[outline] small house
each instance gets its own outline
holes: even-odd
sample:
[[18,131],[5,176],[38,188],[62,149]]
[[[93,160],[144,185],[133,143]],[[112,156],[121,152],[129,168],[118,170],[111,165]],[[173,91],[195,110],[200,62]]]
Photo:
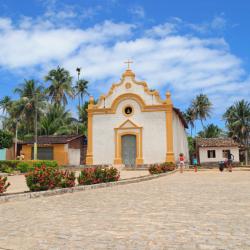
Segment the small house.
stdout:
[[232,139],[230,138],[197,138],[196,141],[196,149],[200,165],[207,165],[216,164],[220,161],[224,161],[227,157],[228,153],[231,153],[234,157],[234,162],[239,162],[239,148],[240,150],[239,144]]
[[[38,147],[37,158],[40,160],[56,160],[59,165],[78,166],[85,163],[86,151],[87,144],[86,137],[82,135],[58,135],[56,136],[38,136]],[[32,160],[34,155],[34,139],[26,141],[21,143],[22,147],[21,151],[24,155],[24,160]]]

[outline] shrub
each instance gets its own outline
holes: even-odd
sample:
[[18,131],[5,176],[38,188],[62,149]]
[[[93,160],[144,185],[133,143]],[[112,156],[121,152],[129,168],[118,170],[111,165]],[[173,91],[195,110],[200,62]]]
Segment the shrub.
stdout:
[[106,168],[97,167],[93,168],[86,168],[82,170],[78,178],[78,181],[79,185],[87,185],[100,183],[107,182],[118,181],[120,177],[119,171],[115,168],[111,167],[112,168]]
[[19,162],[17,166],[17,171],[18,169],[21,173],[25,173],[34,169],[32,165],[31,167],[27,162],[21,162],[23,161]]
[[33,161],[32,164],[34,168],[37,167],[41,167],[43,165],[47,166],[45,167],[57,168],[58,166],[58,165],[57,161],[51,160],[36,160],[38,161]]
[[7,188],[11,185],[9,184],[11,183],[7,182],[7,177],[4,177],[0,176],[0,193],[6,192]]
[[173,171],[175,168],[175,164],[171,162],[164,162],[166,163],[158,164],[154,164],[149,167],[149,170],[150,174],[157,174],[164,173],[169,171]]
[[30,191],[42,191],[52,189],[59,187],[71,187],[75,186],[75,175],[73,172],[65,171],[61,171],[55,168],[49,167],[42,165],[41,167],[37,167],[32,171],[28,173],[25,175],[26,179],[27,186],[29,187]]
[[60,180],[58,184],[58,187],[66,188],[69,187],[74,187],[75,185],[75,178],[76,180],[75,173],[70,171],[69,171],[65,170],[67,171],[60,171]]
[[[5,172],[7,171],[3,171],[7,168],[13,170],[10,172],[17,170],[21,171],[22,170],[18,169],[18,165],[21,163],[25,163],[29,165],[28,171],[32,170],[36,167],[42,167],[40,166],[45,165],[48,167],[57,168],[58,166],[58,165],[57,161],[49,160],[36,160],[38,161],[30,160],[25,161],[13,160],[7,160],[3,161],[0,161],[0,172]],[[25,168],[24,166],[23,169]]]
[[10,174],[11,173],[13,172],[13,169],[7,165],[5,164],[4,164],[1,169],[1,172]]

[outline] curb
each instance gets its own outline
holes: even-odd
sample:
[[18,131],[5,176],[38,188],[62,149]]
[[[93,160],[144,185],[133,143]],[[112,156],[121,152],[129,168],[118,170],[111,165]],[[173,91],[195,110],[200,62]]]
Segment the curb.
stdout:
[[11,201],[21,201],[33,198],[45,197],[57,195],[61,195],[66,193],[70,193],[89,190],[93,189],[97,189],[116,186],[129,184],[142,182],[155,179],[169,175],[170,175],[178,171],[177,168],[176,170],[169,172],[161,174],[156,175],[152,175],[137,177],[129,179],[122,180],[115,182],[102,183],[98,184],[90,185],[77,186],[70,188],[66,188],[51,190],[35,192],[31,192],[12,194],[5,194],[1,196],[0,197],[0,203],[3,203]]

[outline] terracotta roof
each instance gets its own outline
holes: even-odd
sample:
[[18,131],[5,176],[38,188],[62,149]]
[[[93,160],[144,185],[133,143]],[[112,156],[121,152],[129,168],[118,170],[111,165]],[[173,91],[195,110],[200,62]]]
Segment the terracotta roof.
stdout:
[[[50,135],[51,136],[38,136],[38,144],[66,144],[72,141],[81,137],[86,137],[82,135],[58,135],[54,136]],[[34,143],[34,139],[29,139],[31,140],[27,140],[20,143],[22,144],[32,144]]]
[[232,139],[230,138],[198,138],[197,137],[196,142],[197,147],[236,147],[240,145]]
[[184,118],[183,114],[182,113],[179,109],[174,107],[175,108],[173,108],[175,112],[176,112],[180,119],[182,123],[185,128],[188,128],[188,125],[185,119]]

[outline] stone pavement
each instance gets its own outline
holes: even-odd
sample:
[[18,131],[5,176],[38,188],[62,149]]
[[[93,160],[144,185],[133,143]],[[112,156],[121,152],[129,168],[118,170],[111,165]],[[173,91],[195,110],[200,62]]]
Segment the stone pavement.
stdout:
[[153,180],[139,183],[62,195],[0,204],[0,249],[145,249],[250,249],[250,171],[225,172],[221,173],[217,171],[203,171],[198,173],[190,172],[179,173]]

